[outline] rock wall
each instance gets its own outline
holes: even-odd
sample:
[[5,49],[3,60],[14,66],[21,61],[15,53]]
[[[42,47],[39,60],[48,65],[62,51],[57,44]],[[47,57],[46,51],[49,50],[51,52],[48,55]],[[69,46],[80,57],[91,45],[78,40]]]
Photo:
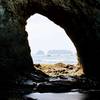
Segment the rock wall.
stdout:
[[100,80],[99,74],[100,76],[100,70],[99,66],[100,66],[99,62],[100,62],[99,58],[100,54],[100,1],[98,0],[0,0],[0,79],[2,75],[5,76],[6,79],[13,76],[14,77],[27,71],[33,70],[32,69],[33,63],[30,54],[30,50],[27,39],[27,34],[25,31],[26,20],[34,13],[38,13],[42,14],[46,16],[57,24],[64,28],[67,33],[72,40],[75,45],[77,49],[80,63],[83,65],[84,71],[87,76],[93,78],[97,80]]
[[[10,9],[9,5],[10,5],[8,1],[4,0],[0,0],[0,79],[4,81],[15,79],[15,77],[19,75],[19,74],[23,74],[26,70],[28,71],[32,68],[33,64],[30,54],[30,50],[27,39],[27,32],[26,34],[25,29],[24,25],[26,25],[23,22],[16,13],[16,11],[12,12],[14,4]],[[14,2],[10,0],[11,5]]]

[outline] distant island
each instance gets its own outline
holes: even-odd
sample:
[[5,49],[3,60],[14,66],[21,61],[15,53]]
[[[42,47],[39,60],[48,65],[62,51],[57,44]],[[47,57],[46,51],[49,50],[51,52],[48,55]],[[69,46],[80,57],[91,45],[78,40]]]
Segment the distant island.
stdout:
[[38,51],[37,51],[35,55],[45,55],[44,51],[40,50]]
[[47,53],[47,55],[66,55],[73,54],[73,52],[69,50],[49,50]]
[[77,63],[77,54],[76,54],[69,50],[50,50],[46,53],[42,50],[37,51],[34,55],[32,55],[33,60],[34,58],[34,63],[39,64],[52,64],[62,62],[62,63],[73,64]]
[[45,52],[42,50],[38,50],[40,51],[37,51],[35,55],[63,55],[73,54],[74,53],[70,50],[49,50],[47,53],[48,54],[45,54]]

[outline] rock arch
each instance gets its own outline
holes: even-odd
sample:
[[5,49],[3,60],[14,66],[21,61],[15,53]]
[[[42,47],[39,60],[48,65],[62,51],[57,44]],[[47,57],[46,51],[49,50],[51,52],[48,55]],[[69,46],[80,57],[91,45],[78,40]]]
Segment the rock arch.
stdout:
[[31,71],[32,69],[33,64],[32,60],[30,56],[30,50],[28,44],[27,38],[27,34],[25,31],[26,20],[33,14],[38,13],[42,14],[42,15],[46,16],[57,24],[64,28],[75,45],[78,52],[79,60],[83,67],[86,75],[97,80],[100,80],[100,76],[99,78],[100,72],[99,64],[100,48],[100,21],[99,16],[100,18],[100,5],[99,1],[95,0],[87,0],[89,1],[83,0],[13,0],[0,0],[0,70],[0,76],[6,74],[6,76],[16,76],[16,74],[22,73],[26,71]]

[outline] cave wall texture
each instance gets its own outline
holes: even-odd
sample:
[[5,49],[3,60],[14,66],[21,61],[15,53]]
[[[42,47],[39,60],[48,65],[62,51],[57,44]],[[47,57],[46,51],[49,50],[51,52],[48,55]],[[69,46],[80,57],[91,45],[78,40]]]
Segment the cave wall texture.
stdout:
[[46,16],[57,24],[64,28],[69,37],[71,38],[76,47],[78,54],[80,62],[82,65],[84,69],[85,74],[89,77],[93,78],[97,80],[100,80],[100,76],[99,78],[100,72],[100,27],[100,0],[0,0],[0,77],[3,81],[4,77],[7,79],[13,78],[20,74],[24,73],[27,71],[31,71],[32,69],[33,63],[30,54],[30,49],[28,43],[27,37],[27,33],[25,31],[26,20],[32,15],[36,13],[39,13],[45,16]]

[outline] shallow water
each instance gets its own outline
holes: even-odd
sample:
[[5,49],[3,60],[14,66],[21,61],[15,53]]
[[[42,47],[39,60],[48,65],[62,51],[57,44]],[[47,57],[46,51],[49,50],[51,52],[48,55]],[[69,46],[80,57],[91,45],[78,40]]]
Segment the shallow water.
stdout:
[[84,93],[74,92],[71,92],[67,93],[32,93],[26,96],[33,99],[34,100],[100,100],[100,95],[99,97],[100,93],[100,92],[95,92],[87,93],[89,92]]
[[77,64],[77,58],[76,54],[61,54],[63,55],[59,54],[61,55],[57,54],[59,55],[50,55],[52,56],[48,55],[50,56],[46,55],[33,55],[34,63],[37,64],[53,64],[61,62],[67,64]]

